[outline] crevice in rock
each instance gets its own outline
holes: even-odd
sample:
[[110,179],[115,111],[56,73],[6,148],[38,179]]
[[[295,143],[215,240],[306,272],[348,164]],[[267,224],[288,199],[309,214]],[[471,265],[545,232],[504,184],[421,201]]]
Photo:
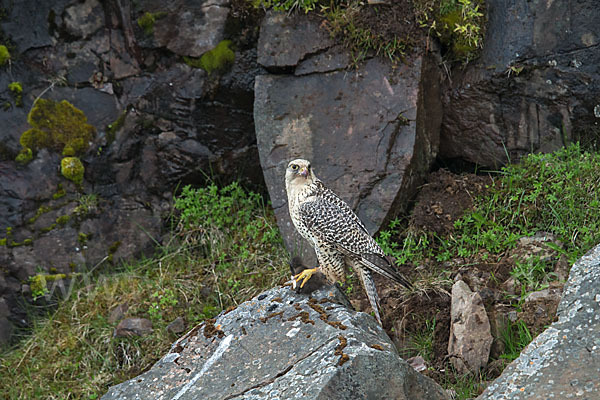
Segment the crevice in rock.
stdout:
[[252,390],[260,388],[266,386],[275,382],[279,378],[285,375],[292,370],[295,365],[301,362],[317,352],[321,349],[326,346],[332,341],[337,339],[337,337],[327,341],[315,349],[304,356],[295,361],[295,363],[286,366],[283,370],[279,372],[273,377],[258,383],[244,390],[234,394],[228,396],[223,399],[227,400],[242,396]]

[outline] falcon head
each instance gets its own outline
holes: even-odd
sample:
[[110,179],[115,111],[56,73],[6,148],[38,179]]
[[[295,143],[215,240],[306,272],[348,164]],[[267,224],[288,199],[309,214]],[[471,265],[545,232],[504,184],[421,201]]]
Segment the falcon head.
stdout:
[[289,189],[290,186],[303,186],[307,184],[311,183],[316,179],[311,168],[310,162],[306,160],[302,159],[296,159],[289,162],[288,167],[287,165],[285,180],[286,178],[286,185]]

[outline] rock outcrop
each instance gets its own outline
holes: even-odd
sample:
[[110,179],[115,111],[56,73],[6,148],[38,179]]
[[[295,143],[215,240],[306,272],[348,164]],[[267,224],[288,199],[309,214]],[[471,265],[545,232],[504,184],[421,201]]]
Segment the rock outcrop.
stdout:
[[157,399],[289,399],[293,398],[330,400],[371,399],[441,400],[447,398],[443,389],[430,379],[420,374],[399,357],[392,342],[371,316],[349,310],[347,301],[337,287],[325,287],[309,296],[296,293],[287,286],[270,290],[240,305],[234,310],[220,314],[215,320],[209,320],[193,329],[173,344],[171,351],[147,372],[133,379],[110,388],[103,400],[148,398]]
[[[35,274],[65,276],[108,262],[151,253],[163,234],[164,216],[169,213],[174,189],[183,184],[203,184],[211,175],[225,183],[237,179],[262,188],[263,178],[259,165],[253,121],[254,77],[261,71],[256,62],[256,34],[247,26],[256,26],[255,16],[245,16],[245,20],[229,16],[230,3],[225,1],[99,1],[48,0],[43,2],[21,1],[3,5],[6,15],[0,22],[3,44],[10,44],[11,63],[0,67],[0,95],[3,105],[0,115],[0,229],[0,298],[5,309],[0,310],[0,343],[4,342],[13,325],[24,328],[25,314],[19,304],[23,295],[28,298],[50,293],[41,287],[33,287],[29,280]],[[59,102],[65,100],[84,113],[96,132],[87,150],[77,154],[85,169],[81,185],[74,183],[60,175],[62,152],[51,148],[34,149],[32,160],[23,166],[15,161],[22,148],[21,135],[30,128],[27,115],[38,97]],[[214,48],[225,38],[232,39],[235,60],[209,73],[193,66],[202,54]],[[18,83],[23,90],[19,93],[10,91],[10,83]],[[225,34],[227,22],[233,27]]]
[[444,158],[460,158],[485,166],[498,167],[509,161],[516,162],[526,153],[551,151],[574,139],[596,140],[598,133],[597,125],[600,118],[600,74],[597,67],[600,61],[598,46],[600,38],[600,25],[596,23],[600,17],[597,1],[560,2],[556,1],[536,2],[490,0],[486,2],[489,20],[481,57],[463,71],[456,70],[444,99],[444,115],[440,141],[440,156]]
[[301,254],[308,264],[315,257],[295,231],[289,218],[284,183],[284,173],[288,162],[296,157],[310,160],[318,177],[352,207],[371,234],[375,233],[390,215],[402,210],[426,174],[437,152],[441,113],[438,88],[438,70],[431,55],[415,56],[395,68],[381,58],[371,58],[357,69],[347,71],[349,56],[334,43],[316,20],[304,15],[289,16],[276,12],[268,13],[262,23],[258,49],[258,61],[273,74],[258,76],[256,80],[254,115],[260,159],[270,197],[286,244],[292,253]]
[[600,296],[598,289],[600,285],[600,244],[573,265],[570,275],[557,311],[558,320],[532,341],[522,352],[484,392],[478,399],[483,400],[539,399],[554,398],[566,399],[570,398],[593,399],[600,398],[600,385],[598,381],[600,374],[600,315],[598,311],[600,304]]

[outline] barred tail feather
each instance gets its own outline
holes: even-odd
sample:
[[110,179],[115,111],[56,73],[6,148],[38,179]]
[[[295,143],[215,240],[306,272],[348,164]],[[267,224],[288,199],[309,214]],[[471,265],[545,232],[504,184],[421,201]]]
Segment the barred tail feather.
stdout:
[[409,290],[413,288],[412,284],[405,278],[396,271],[388,260],[382,256],[374,253],[368,254],[362,254],[359,262],[363,265],[370,270],[378,273],[386,277],[399,283]]
[[361,278],[368,298],[372,309],[379,324],[382,325],[381,319],[379,311],[379,299],[373,279],[369,270],[360,267]]

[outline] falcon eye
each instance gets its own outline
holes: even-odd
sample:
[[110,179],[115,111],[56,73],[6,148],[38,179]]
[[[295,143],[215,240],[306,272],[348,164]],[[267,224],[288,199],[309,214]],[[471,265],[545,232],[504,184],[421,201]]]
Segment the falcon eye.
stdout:
[[291,167],[291,169],[295,171],[296,170],[298,170],[299,166],[295,164],[292,164]]

